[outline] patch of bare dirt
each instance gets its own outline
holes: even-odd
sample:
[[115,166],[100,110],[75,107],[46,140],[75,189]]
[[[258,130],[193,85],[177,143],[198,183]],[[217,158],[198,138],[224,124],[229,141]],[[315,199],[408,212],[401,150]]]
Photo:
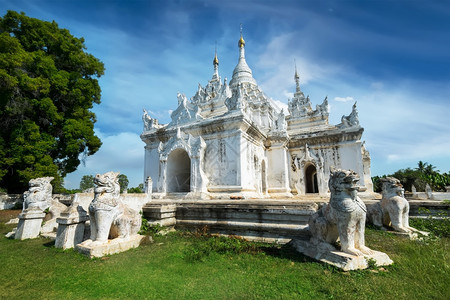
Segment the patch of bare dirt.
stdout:
[[19,214],[22,211],[19,209],[17,210],[0,210],[0,221],[1,223],[5,223],[9,221],[9,220],[13,218],[17,218]]

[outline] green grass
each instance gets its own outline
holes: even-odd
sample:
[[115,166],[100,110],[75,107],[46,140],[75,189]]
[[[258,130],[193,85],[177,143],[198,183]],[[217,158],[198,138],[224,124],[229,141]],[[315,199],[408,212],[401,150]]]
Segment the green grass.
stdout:
[[[368,229],[366,233],[368,247],[388,253],[395,263],[391,266],[360,271],[342,272],[332,267],[316,262],[297,253],[289,247],[246,242],[242,240],[185,233],[178,233],[154,237],[154,242],[129,251],[101,259],[89,259],[72,250],[62,251],[53,247],[53,243],[47,239],[17,241],[0,237],[0,299],[56,298],[73,299],[88,299],[92,298],[115,299],[143,298],[158,299],[258,299],[265,298],[298,299],[447,299],[450,294],[450,283],[449,238],[444,238],[419,242],[402,239],[385,232]],[[7,233],[13,226],[6,225],[0,218],[0,233]]]

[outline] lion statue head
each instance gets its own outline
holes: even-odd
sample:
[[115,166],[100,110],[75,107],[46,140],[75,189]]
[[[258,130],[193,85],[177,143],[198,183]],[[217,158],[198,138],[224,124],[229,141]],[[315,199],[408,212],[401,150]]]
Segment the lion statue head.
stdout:
[[366,208],[363,202],[359,199],[357,195],[359,188],[358,182],[360,179],[359,175],[355,172],[351,170],[346,170],[330,168],[330,172],[329,187],[331,193],[330,202],[331,206],[335,209],[339,211],[346,212],[351,212],[359,207],[364,211],[366,211]]
[[47,209],[49,207],[52,200],[52,186],[50,182],[55,178],[53,177],[40,177],[42,178],[37,178],[29,180],[29,189],[24,194],[24,210],[31,206],[34,207],[38,207],[43,210]]
[[97,174],[94,179],[94,183],[96,184],[94,191],[95,194],[106,194],[104,193],[112,194],[112,196],[117,197],[120,195],[119,174],[121,173],[117,172],[113,172],[112,171],[102,174]]
[[381,178],[382,186],[382,194],[386,196],[388,198],[396,196],[399,196],[403,197],[404,189],[402,185],[398,179],[393,177],[387,177],[385,178]]
[[332,195],[340,192],[344,192],[352,196],[356,196],[357,192],[358,192],[359,188],[358,182],[360,179],[359,175],[355,172],[351,170],[344,170],[340,169],[330,168],[330,176],[328,186],[329,184],[330,191]]

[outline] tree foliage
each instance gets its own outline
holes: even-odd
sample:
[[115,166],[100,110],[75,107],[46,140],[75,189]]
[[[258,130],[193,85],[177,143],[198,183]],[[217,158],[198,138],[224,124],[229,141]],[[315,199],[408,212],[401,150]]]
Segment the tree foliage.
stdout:
[[132,187],[127,189],[128,193],[144,193],[144,185],[145,184],[141,183],[136,187]]
[[118,179],[120,187],[120,192],[123,193],[125,191],[127,191],[127,186],[128,188],[129,181],[126,175],[124,174],[120,174],[118,177]]
[[79,187],[82,192],[91,188],[93,188],[95,187],[94,182],[94,176],[92,175],[85,175],[81,178]]
[[0,127],[0,187],[5,187],[11,192],[23,192],[27,187],[28,181],[32,178],[43,176],[55,176],[54,185],[61,185],[62,179],[68,173],[75,171],[80,163],[80,157],[94,154],[101,147],[101,141],[94,133],[95,114],[91,110],[94,103],[99,105],[101,89],[96,78],[103,75],[104,69],[103,63],[93,56],[85,52],[84,39],[72,36],[68,30],[59,28],[56,22],[48,22],[28,17],[23,13],[8,11],[4,17],[0,17]]

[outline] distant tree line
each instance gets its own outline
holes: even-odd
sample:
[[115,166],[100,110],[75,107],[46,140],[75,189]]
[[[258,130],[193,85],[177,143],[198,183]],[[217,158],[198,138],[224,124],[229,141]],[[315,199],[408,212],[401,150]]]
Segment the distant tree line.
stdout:
[[381,192],[382,188],[380,179],[384,177],[394,177],[399,179],[406,191],[412,191],[412,185],[415,186],[417,191],[424,192],[427,184],[431,187],[433,191],[445,191],[446,186],[450,186],[450,173],[440,173],[440,171],[435,169],[436,167],[426,162],[419,161],[417,167],[413,169],[411,168],[401,169],[390,175],[376,176],[372,177],[372,181],[374,186],[374,192]]
[[[119,177],[120,192],[123,193],[126,191],[129,193],[143,193],[144,191],[144,186],[142,183],[137,186],[139,187],[136,187],[128,188],[129,181],[126,175],[124,174],[120,174]],[[73,190],[71,191],[74,192],[82,192],[86,191],[95,187],[94,180],[94,175],[83,175],[80,181],[79,189]]]

